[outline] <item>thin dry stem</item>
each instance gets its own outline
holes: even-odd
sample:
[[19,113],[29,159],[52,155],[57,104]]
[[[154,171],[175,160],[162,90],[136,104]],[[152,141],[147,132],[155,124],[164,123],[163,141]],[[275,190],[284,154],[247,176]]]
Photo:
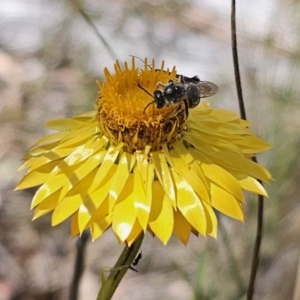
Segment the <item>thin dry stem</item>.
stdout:
[[[252,300],[254,295],[255,281],[259,264],[260,252],[263,230],[263,221],[264,197],[259,194],[258,199],[257,227],[257,228],[252,260],[251,272],[249,282],[247,294],[247,300]],[[235,0],[232,0],[231,22],[232,44],[232,48],[234,69],[236,85],[239,105],[241,118],[246,120],[246,114],[243,97],[241,79],[239,68],[239,65],[236,32],[236,4]],[[252,161],[257,162],[255,156]],[[261,184],[263,183],[259,180],[258,180]]]

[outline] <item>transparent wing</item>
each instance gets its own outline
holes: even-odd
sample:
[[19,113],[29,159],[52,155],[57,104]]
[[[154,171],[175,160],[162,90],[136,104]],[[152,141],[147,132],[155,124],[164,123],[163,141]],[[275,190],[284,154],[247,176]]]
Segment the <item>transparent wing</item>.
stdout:
[[203,98],[209,97],[215,95],[218,91],[219,89],[217,85],[211,82],[205,81],[200,81],[197,85],[200,91],[200,97]]

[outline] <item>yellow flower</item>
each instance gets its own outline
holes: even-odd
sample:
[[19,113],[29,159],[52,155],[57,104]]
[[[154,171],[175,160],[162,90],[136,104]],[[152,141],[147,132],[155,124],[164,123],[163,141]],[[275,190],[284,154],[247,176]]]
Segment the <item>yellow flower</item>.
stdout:
[[111,226],[119,241],[131,245],[141,233],[147,230],[166,244],[173,233],[186,245],[188,241],[190,233],[216,236],[217,226],[215,209],[230,217],[243,221],[244,190],[266,196],[265,190],[257,180],[270,181],[271,175],[265,168],[248,158],[269,148],[269,144],[257,137],[248,129],[249,123],[241,119],[234,113],[224,110],[210,108],[208,103],[201,102],[196,108],[190,109],[187,117],[184,105],[173,105],[162,108],[156,108],[151,104],[143,114],[144,107],[153,100],[141,87],[153,94],[158,82],[167,83],[171,80],[177,81],[175,67],[171,70],[155,69],[154,60],[149,67],[146,60],[143,69],[136,67],[134,57],[130,68],[126,62],[124,68],[117,62],[115,66],[115,75],[104,69],[105,81],[101,83],[97,82],[100,89],[96,110],[67,119],[53,120],[45,125],[59,132],[38,140],[25,158],[25,162],[19,169],[29,169],[16,189],[23,189],[40,185],[32,201],[31,207],[34,211],[34,219],[52,211],[52,225],[54,226],[71,217],[71,235],[78,235],[89,227],[93,240],[99,237]]

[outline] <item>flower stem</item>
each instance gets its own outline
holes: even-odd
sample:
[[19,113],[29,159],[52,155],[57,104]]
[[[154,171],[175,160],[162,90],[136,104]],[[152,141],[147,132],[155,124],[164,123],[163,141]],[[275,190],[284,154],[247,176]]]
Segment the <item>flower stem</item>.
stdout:
[[[98,294],[97,300],[110,300],[123,277],[133,262],[141,246],[143,240],[144,234],[141,234],[139,238],[133,243],[131,247],[125,247],[118,260],[113,268],[106,268],[101,271],[101,277],[102,285]],[[110,272],[110,274],[106,280],[104,277],[104,272]]]

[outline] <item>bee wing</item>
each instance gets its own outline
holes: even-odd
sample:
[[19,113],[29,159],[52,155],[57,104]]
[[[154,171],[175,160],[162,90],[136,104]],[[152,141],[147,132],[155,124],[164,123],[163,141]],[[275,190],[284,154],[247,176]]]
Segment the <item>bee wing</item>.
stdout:
[[198,85],[201,82],[198,76],[196,75],[192,77],[191,78],[183,75],[177,74],[176,77],[176,79],[179,79],[181,83],[185,83],[183,84],[187,85],[191,83]]
[[200,81],[200,84],[199,82],[198,87],[200,91],[200,97],[203,98],[209,97],[215,95],[218,91],[219,89],[217,85],[211,82],[205,81]]

